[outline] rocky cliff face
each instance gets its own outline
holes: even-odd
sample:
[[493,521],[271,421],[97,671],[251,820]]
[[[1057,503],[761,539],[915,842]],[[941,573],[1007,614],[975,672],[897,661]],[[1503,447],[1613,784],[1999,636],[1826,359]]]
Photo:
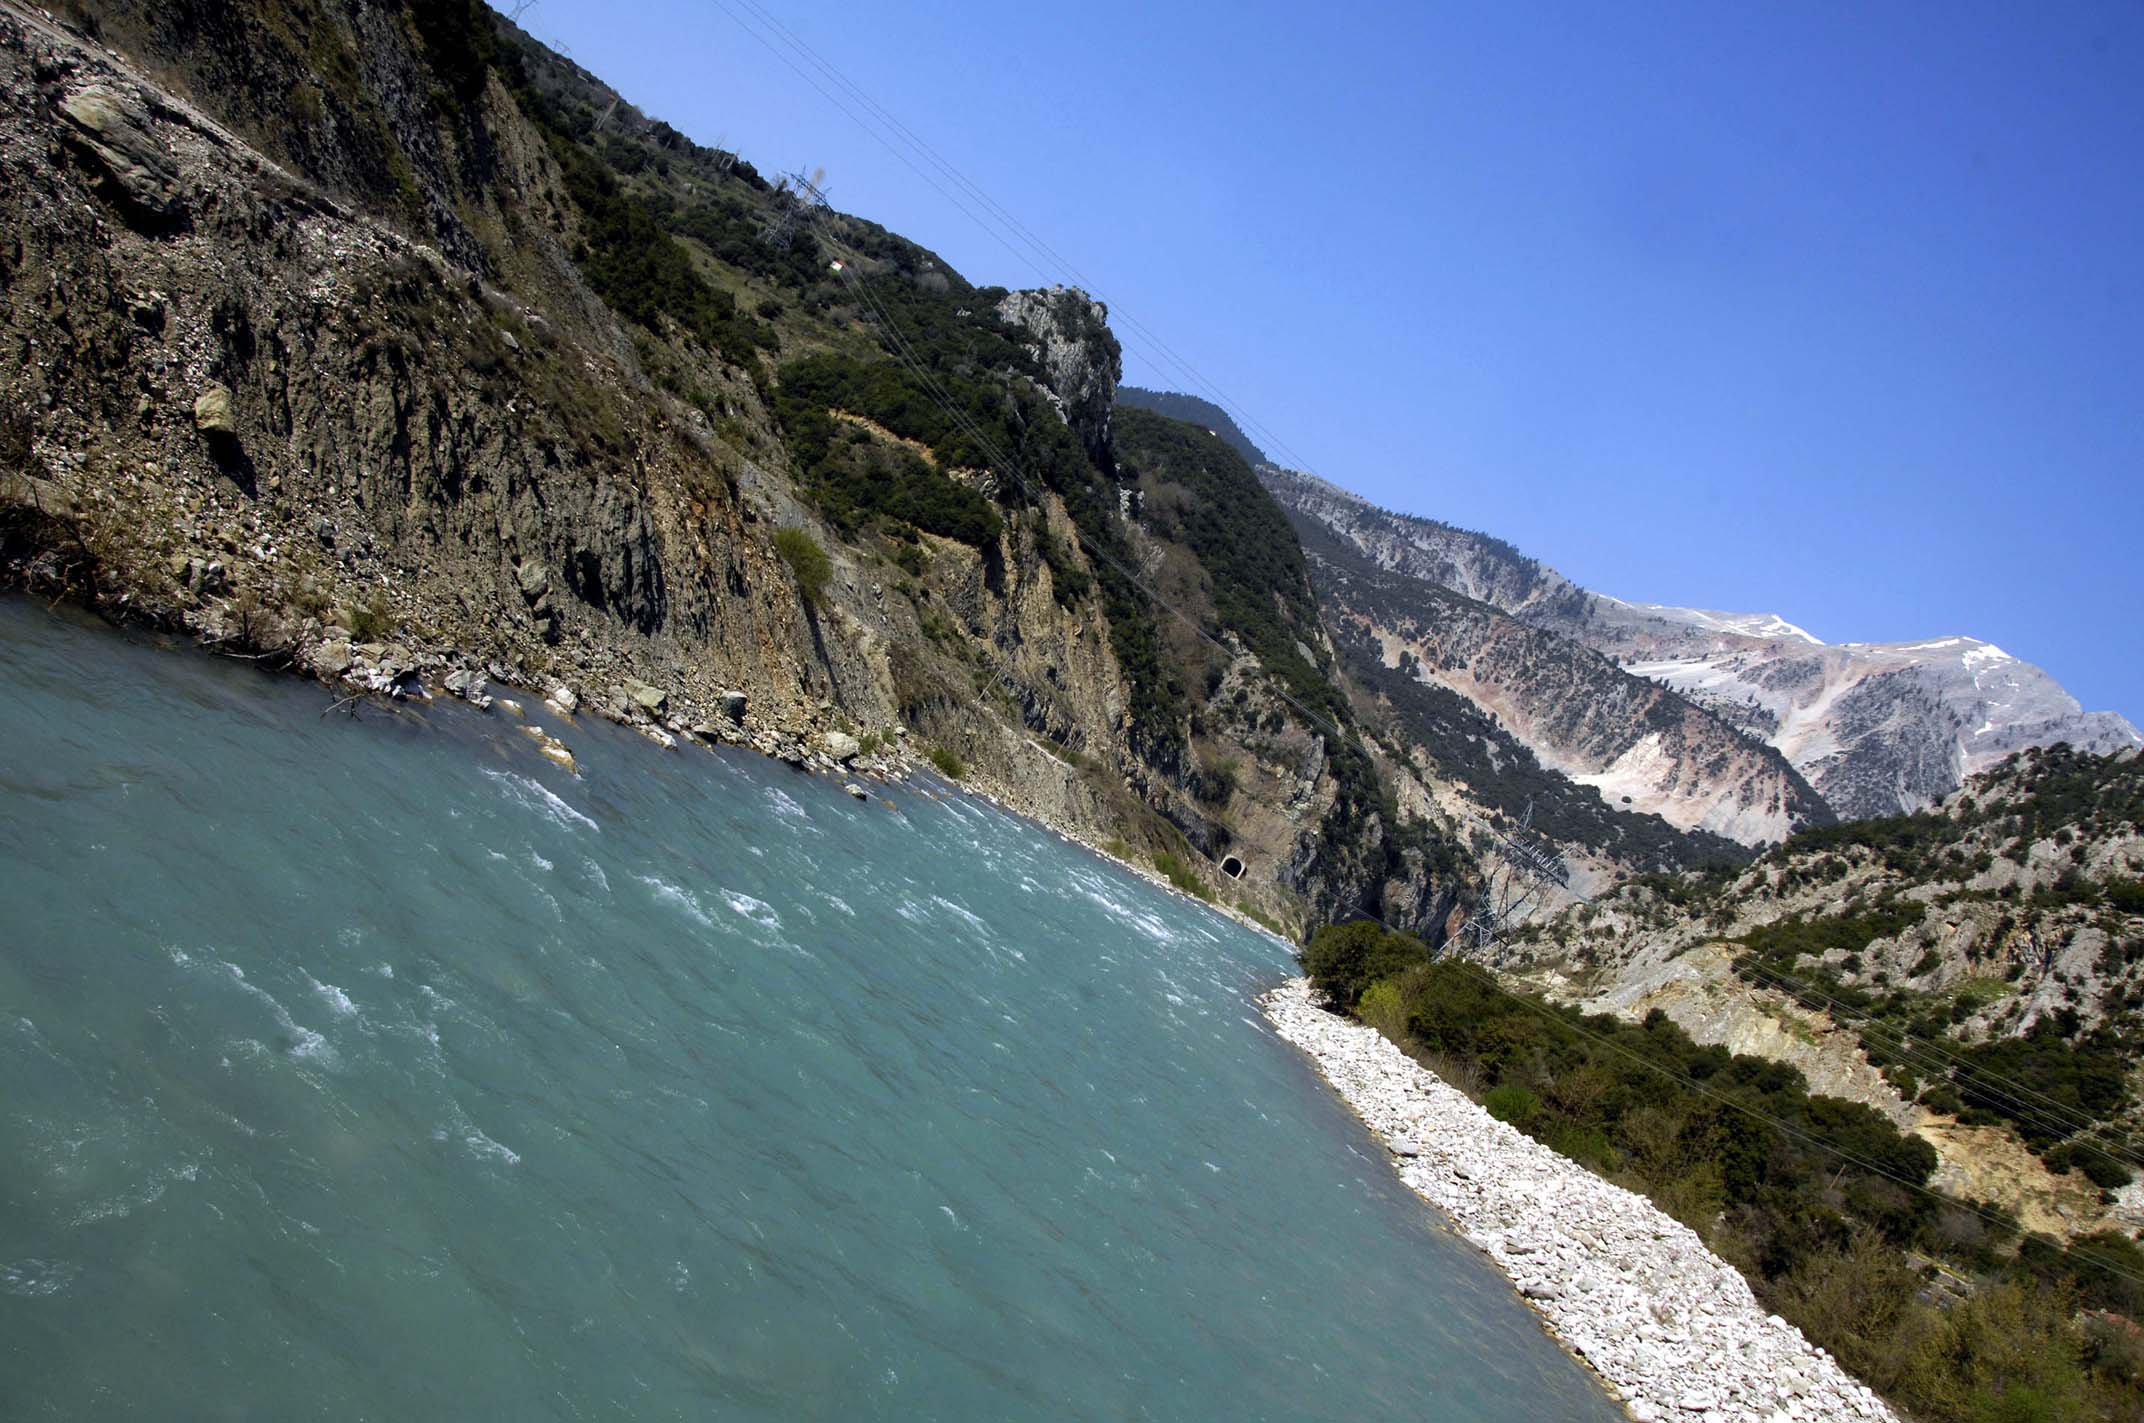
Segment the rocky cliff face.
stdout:
[[[2045,672],[1975,638],[1948,637],[1913,643],[1827,645],[1779,617],[1629,603],[1584,589],[1498,539],[1430,521],[1388,513],[1320,479],[1268,468],[1264,477],[1288,508],[1327,527],[1379,569],[1455,592],[1605,658],[1631,675],[1664,686],[1716,724],[1746,732],[1780,752],[1837,814],[1851,819],[1934,805],[1967,777],[2021,748],[2065,742],[2098,753],[2144,744],[2129,722],[2111,713],[2087,713]],[[1652,774],[1634,761],[1615,774],[1623,788]],[[1538,746],[1546,761],[1562,753],[1550,746]]]
[[1475,534],[1382,513],[1319,481],[1268,470],[1265,479],[1296,515],[1305,544],[1317,554],[1318,579],[1332,621],[1373,644],[1379,664],[1457,694],[1486,713],[1549,770],[1598,793],[1608,805],[1746,845],[1774,842],[1808,824],[1829,822],[1829,810],[1779,754],[1654,683],[1629,675],[1586,647],[1510,612],[1494,600],[1542,616],[1586,595],[1558,575]]
[[[893,774],[929,744],[1017,805],[1141,861],[1163,850],[1230,904],[1293,925],[1375,904],[1435,937],[1467,892],[1467,857],[1418,827],[1403,848],[1390,797],[1359,747],[1278,694],[1269,656],[1186,645],[1121,564],[1166,570],[1185,589],[1216,583],[1184,528],[1138,519],[1116,484],[1112,398],[1119,358],[1098,305],[1064,290],[987,299],[920,249],[859,219],[818,213],[781,249],[757,240],[779,197],[742,159],[698,147],[473,4],[318,7],[292,0],[158,6],[114,0],[71,7],[72,24],[0,3],[0,332],[18,356],[0,378],[0,563],[5,579],[190,632],[224,650],[395,693],[524,689],[553,701],[543,749],[565,754],[574,707],[595,708],[668,741],[733,740],[817,764]],[[877,401],[916,356],[954,383],[979,352],[992,365],[957,396],[997,434],[986,456],[938,457],[927,407]],[[846,406],[819,410],[839,457],[807,470],[779,404],[787,375],[812,356],[830,359]],[[838,484],[851,459],[905,481],[900,502],[871,505],[884,486]]]
[[1648,609],[1646,618],[1616,617],[1612,609],[1592,635],[1607,652],[1623,654],[1628,670],[1674,688],[1708,708],[1746,720],[1801,767],[1842,815],[1860,817],[1918,809],[1939,802],[1972,774],[2025,747],[2065,743],[2102,754],[2141,744],[2136,730],[2114,713],[2088,713],[2046,672],[1976,638],[1948,637],[1913,643],[1824,645],[1775,619],[1751,619],[1734,628],[1697,625]]
[[1009,292],[996,306],[999,318],[1035,339],[1030,349],[1045,373],[1045,385],[1058,412],[1093,457],[1106,458],[1110,447],[1110,426],[1117,384],[1122,372],[1120,347],[1108,329],[1106,307],[1074,288],[1054,287],[1045,290]]

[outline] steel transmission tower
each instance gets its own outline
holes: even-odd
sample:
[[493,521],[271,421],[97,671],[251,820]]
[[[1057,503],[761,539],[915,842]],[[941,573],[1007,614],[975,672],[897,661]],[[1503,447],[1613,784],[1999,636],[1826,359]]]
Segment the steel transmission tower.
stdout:
[[761,226],[760,239],[764,244],[776,250],[787,250],[798,222],[828,207],[825,183],[825,169],[819,168],[808,178],[801,171],[781,176],[770,201],[769,211]]
[[1485,950],[1510,923],[1526,915],[1550,888],[1568,889],[1569,869],[1561,857],[1531,832],[1533,804],[1530,799],[1517,828],[1497,835],[1481,904],[1462,932],[1470,935],[1476,948]]

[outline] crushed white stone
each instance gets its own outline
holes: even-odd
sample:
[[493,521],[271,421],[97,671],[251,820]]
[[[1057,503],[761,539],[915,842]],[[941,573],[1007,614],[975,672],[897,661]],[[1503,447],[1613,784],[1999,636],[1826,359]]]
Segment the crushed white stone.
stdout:
[[1260,1005],[1281,1036],[1310,1055],[1342,1097],[1390,1149],[1403,1182],[1450,1218],[1462,1235],[1489,1254],[1561,1341],[1593,1368],[1639,1423],[1702,1419],[1703,1423],[1780,1423],[1840,1419],[1896,1420],[1888,1407],[1796,1329],[1760,1306],[1740,1273],[1711,1253],[1693,1232],[1641,1196],[1610,1184],[1495,1118],[1370,1029],[1318,1007],[1307,979],[1295,979],[1263,996]]

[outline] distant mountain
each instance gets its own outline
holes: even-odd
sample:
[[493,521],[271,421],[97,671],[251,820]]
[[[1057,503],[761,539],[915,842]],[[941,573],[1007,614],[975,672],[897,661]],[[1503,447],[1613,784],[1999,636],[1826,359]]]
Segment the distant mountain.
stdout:
[[1202,427],[1226,442],[1255,468],[1272,463],[1267,455],[1250,439],[1221,407],[1198,397],[1171,392],[1161,392],[1120,384],[1116,389],[1116,403],[1122,407],[1145,410]]
[[[1527,758],[1613,807],[1659,817],[1679,830],[1751,846],[1776,842],[1799,828],[1830,823],[1832,816],[1822,799],[1780,753],[1662,685],[1624,672],[1584,644],[1500,609],[1487,595],[1501,594],[1520,606],[1562,595],[1516,562],[1459,569],[1420,549],[1409,558],[1371,529],[1352,539],[1311,515],[1285,491],[1303,489],[1268,469],[1268,483],[1292,511],[1336,640],[1350,655],[1350,671],[1359,683],[1379,689],[1407,719],[1432,717],[1439,703],[1409,689],[1411,684],[1457,696],[1483,713],[1495,729],[1525,747]],[[1490,767],[1447,766],[1446,773],[1487,796],[1491,784],[1530,771],[1492,754]],[[1450,756],[1450,738],[1410,725],[1415,739]],[[1562,796],[1549,796],[1541,808],[1562,821]],[[1560,840],[1569,834],[1544,821],[1543,831]]]
[[[1978,639],[1956,636],[1911,643],[1828,645],[1775,614],[1749,614],[1638,604],[1591,592],[1501,540],[1428,519],[1389,513],[1324,480],[1267,467],[1264,478],[1286,508],[1322,523],[1378,568],[1464,595],[1606,658],[1630,675],[1664,685],[1712,717],[1777,749],[1843,818],[1861,818],[1921,809],[1952,793],[1966,778],[2022,748],[2067,742],[2081,751],[2103,754],[2144,744],[2135,727],[2113,712],[2088,713],[2046,672]],[[1646,771],[1636,763],[1618,769],[1613,783],[1626,786]],[[1550,760],[1557,748],[1536,746]]]
[[1761,734],[1803,769],[1844,817],[1861,817],[1919,809],[1939,801],[1971,775],[2024,748],[2066,742],[2083,751],[2105,754],[2141,744],[2136,729],[2116,713],[2089,713],[2046,672],[1980,639],[1955,635],[1910,643],[1827,645],[1776,617],[1729,618],[1677,609],[1635,607],[1600,598],[1586,640],[1635,674],[1655,679]]

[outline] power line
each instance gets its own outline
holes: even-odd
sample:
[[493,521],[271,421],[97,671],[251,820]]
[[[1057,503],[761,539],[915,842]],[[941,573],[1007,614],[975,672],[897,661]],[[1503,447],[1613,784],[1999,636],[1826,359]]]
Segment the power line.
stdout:
[[[1714,1100],[1874,1175],[1975,1215],[2003,1229],[2009,1229],[2010,1223],[1970,1202],[1956,1200],[1908,1177],[1888,1171],[1845,1150],[1816,1138],[1786,1122],[1750,1107],[1647,1058],[1622,1045],[1575,1024],[1548,1007],[1501,984],[1489,970],[1460,956],[1454,956],[1452,961],[1474,971],[1486,986],[1538,1015],[1560,1023],[1579,1035],[1675,1081],[1697,1095]],[[960,410],[915,355],[905,336],[871,295],[858,275],[845,264],[838,269],[896,345],[895,355],[924,385],[929,396],[956,425],[973,439],[1036,501],[1040,503],[1040,496],[1013,460]],[[930,186],[965,214],[990,231],[989,225],[920,170],[892,144],[809,77],[793,62],[719,0],[712,1],[771,50],[823,97],[869,132]],[[1185,624],[1198,637],[1233,659],[1237,653],[1196,623],[1179,608],[1163,599],[1132,571],[1105,551],[1095,547],[1092,540],[1074,523],[1074,533],[1089,556],[1109,565],[1157,604],[1163,607]],[[1294,459],[1293,452],[1255,420],[1232,408],[1232,403],[1208,381],[1156,338],[1152,338],[1179,369],[1191,375],[1214,395],[1219,403],[1242,423],[1261,431],[1275,447]],[[1348,739],[1336,725],[1304,705],[1283,688],[1275,684],[1272,689],[1276,695],[1303,716],[1307,724],[1325,728],[1340,746],[1348,745]],[[826,211],[811,205],[804,213],[829,240],[843,246],[826,228]],[[2094,1259],[2094,1263],[2113,1275],[2144,1287],[2144,1278],[2129,1274],[2106,1262]],[[961,177],[931,151],[933,159],[971,191],[988,200],[981,190]],[[1363,908],[1361,915],[1391,932],[1396,932],[1375,909]],[[862,96],[862,92],[821,59],[820,66],[836,76],[852,92]],[[1081,285],[1099,298],[1090,284],[1064,264]],[[1143,332],[1144,328],[1126,313],[1122,318]],[[1017,250],[1000,235],[998,239],[1018,256]],[[777,20],[769,22],[786,34]],[[1003,209],[993,202],[989,205],[1002,213]]]
[[[1708,1097],[1875,1175],[1935,1200],[1969,1212],[2004,1231],[2015,1229],[2015,1224],[1971,1201],[1957,1198],[1872,1163],[1707,1086],[1567,1018],[1549,1006],[1505,987],[1487,968],[1462,958],[1453,961],[1475,971],[1486,986],[1550,1021],[1671,1079],[1698,1095]],[[2144,1288],[2144,1276],[2134,1275],[2094,1256],[2091,1262],[2114,1276]]]
[[[1114,317],[1152,344],[1157,366],[1172,366],[1202,389],[1241,425],[1258,432],[1266,444],[1286,456],[1294,468],[1315,474],[1283,440],[1237,404],[1128,310],[1114,306],[1093,282],[927,144],[808,44],[749,0],[738,0],[833,82],[882,119],[886,126],[989,212],[995,213],[1007,228],[1097,300],[1109,305]],[[1048,280],[1053,272],[1020,251],[995,224],[945,189],[887,137],[821,86],[790,56],[722,0],[710,0],[826,100],[865,131],[1017,259]]]
[[1756,986],[1823,1003],[1827,1014],[1836,1022],[1857,1025],[1858,1036],[1929,1075],[1947,1079],[1954,1070],[1963,1074],[1957,1084],[2000,1104],[2018,1120],[2125,1166],[2144,1170],[2144,1162],[2127,1143],[2127,1133],[2120,1145],[2106,1145],[2086,1134],[2115,1130],[2086,1112],[1992,1070],[1973,1063],[1935,1042],[1921,1039],[1856,1010],[1807,983],[1764,965],[1737,961],[1733,971],[1757,979]]

